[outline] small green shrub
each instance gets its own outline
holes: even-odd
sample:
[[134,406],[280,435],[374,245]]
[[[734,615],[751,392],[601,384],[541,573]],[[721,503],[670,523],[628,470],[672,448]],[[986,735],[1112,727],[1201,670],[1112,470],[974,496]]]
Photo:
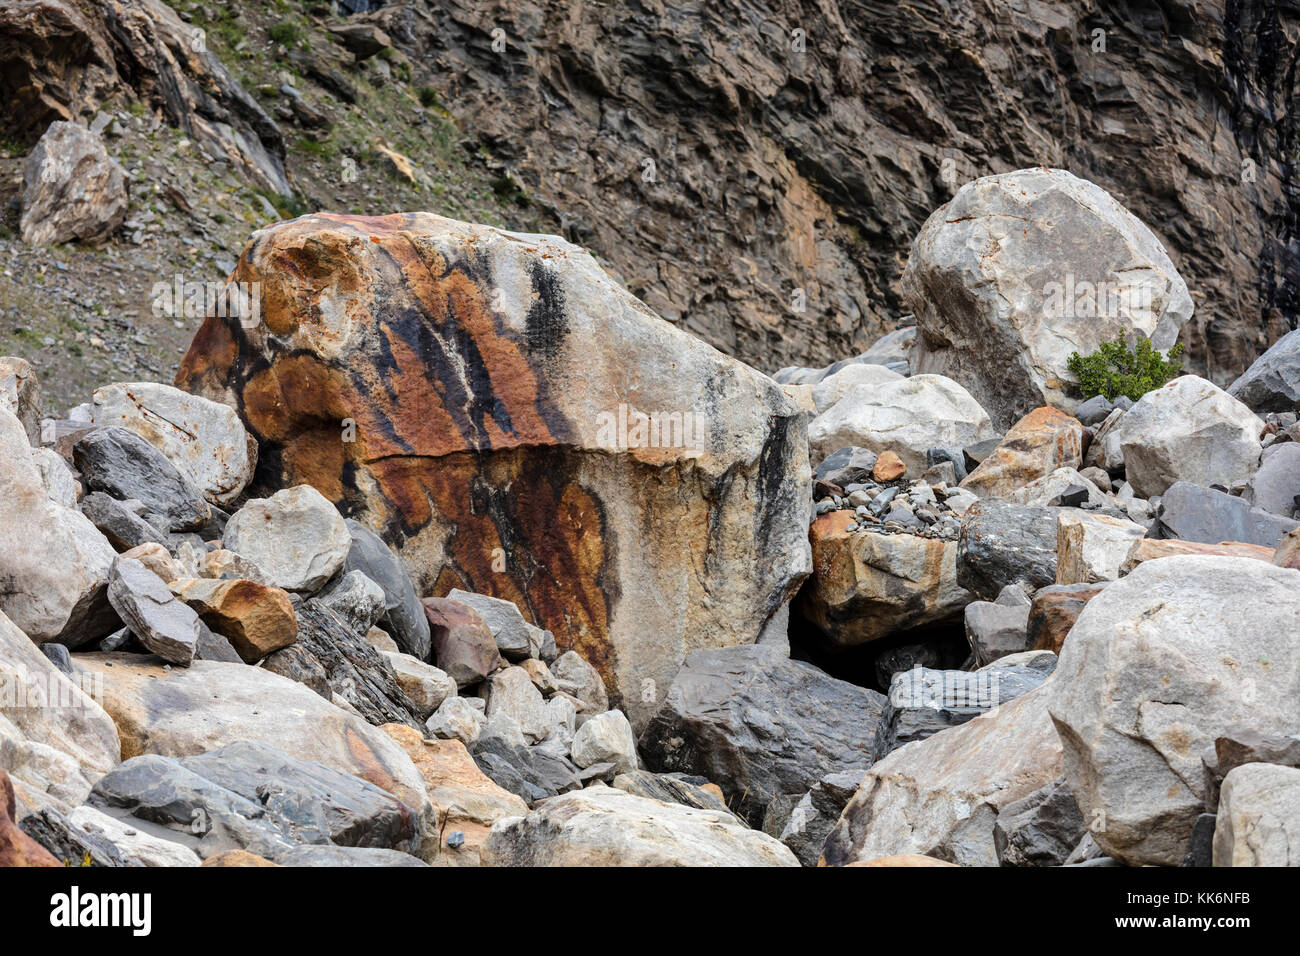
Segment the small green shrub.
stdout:
[[295,46],[302,38],[303,32],[299,24],[291,20],[286,19],[278,22],[269,28],[268,33],[271,40],[287,47]]
[[422,86],[418,92],[419,100],[424,107],[429,108],[439,105],[439,95],[435,88],[428,86]]
[[1137,335],[1135,345],[1131,347],[1124,332],[1114,340],[1102,343],[1096,351],[1085,357],[1074,351],[1067,361],[1068,370],[1075,375],[1086,398],[1102,395],[1112,402],[1123,394],[1135,402],[1148,392],[1159,388],[1182,372],[1182,363],[1178,360],[1184,350],[1181,343],[1174,345],[1164,356],[1145,338]]

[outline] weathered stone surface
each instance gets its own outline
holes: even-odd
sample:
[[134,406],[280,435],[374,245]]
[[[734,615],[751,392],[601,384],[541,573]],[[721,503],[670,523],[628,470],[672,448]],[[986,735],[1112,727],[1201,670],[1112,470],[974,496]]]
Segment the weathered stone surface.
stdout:
[[123,560],[137,560],[166,583],[170,583],[186,576],[178,563],[164,545],[156,542],[148,542],[123,552],[120,556]]
[[1126,410],[1116,407],[1097,429],[1084,457],[1084,467],[1096,467],[1113,476],[1121,474],[1124,470],[1124,462],[1119,424],[1123,419]]
[[141,435],[190,479],[207,501],[220,505],[232,504],[251,479],[256,463],[256,444],[251,442],[234,409],[164,384],[137,382],[112,384],[95,390],[90,407],[92,421],[98,425],[123,427]]
[[1056,581],[1056,557],[1058,508],[1024,505],[992,499],[972,506],[964,515],[957,551],[957,584],[980,598],[992,601],[1007,585],[1020,584],[1030,591]]
[[1087,832],[1084,818],[1064,778],[1059,778],[1054,782],[1003,808],[999,813],[995,824],[994,837],[999,863],[1003,866],[1061,866]]
[[43,416],[38,379],[35,368],[24,358],[13,356],[0,356],[0,407],[14,415],[22,425],[30,445],[35,449],[41,445],[41,421]]
[[848,863],[847,867],[917,868],[942,867],[956,867],[956,864],[919,854],[907,853],[903,854],[895,854],[870,860]]
[[1040,686],[1055,670],[1056,660],[1053,654],[1038,653],[1025,656],[1008,657],[976,671],[916,669],[896,673],[893,677],[884,710],[874,756],[877,760],[910,742],[927,738],[947,728],[962,724]]
[[1242,543],[1276,548],[1285,534],[1300,527],[1300,521],[1283,517],[1252,507],[1240,498],[1187,482],[1177,482],[1161,497],[1155,523],[1149,532],[1150,537],[1216,544],[1222,542]]
[[[678,773],[656,773],[646,770],[638,769],[616,775],[610,785],[614,788],[645,798],[662,802],[675,803],[699,809],[730,813],[719,788],[702,777]],[[731,818],[739,825],[746,825],[739,817],[731,813]]]
[[513,663],[519,663],[526,659],[539,657],[542,640],[542,631],[524,620],[517,607],[511,602],[484,595],[454,589],[447,594],[447,598],[469,606],[478,612],[490,630],[503,658]]
[[48,498],[54,503],[67,508],[75,508],[83,490],[67,462],[53,448],[33,448],[33,458],[39,470]]
[[1078,499],[1080,506],[1085,502],[1089,507],[1106,505],[1108,500],[1102,490],[1073,468],[1062,467],[1024,486],[1006,493],[1002,500],[1036,507],[1059,506],[1067,503],[1067,499]]
[[377,534],[353,519],[349,518],[344,520],[352,541],[344,565],[346,571],[360,571],[377,584],[383,590],[385,598],[385,613],[381,620],[397,642],[399,649],[422,660],[428,659],[431,650],[430,626],[410,578],[398,557]]
[[318,590],[343,566],[352,542],[347,526],[332,503],[308,484],[280,490],[268,498],[250,500],[229,519],[222,537],[222,546],[251,560],[267,574],[275,585],[289,591],[312,593]]
[[800,615],[815,623],[835,645],[853,646],[884,638],[909,628],[956,618],[973,596],[957,582],[957,543],[936,538],[868,531],[846,532],[845,527],[856,519],[853,511],[833,511],[817,518],[810,529],[815,569],[793,604]]
[[649,769],[697,774],[719,784],[733,809],[753,825],[760,823],[767,804],[778,795],[800,796],[827,773],[866,769],[870,764],[885,698],[881,694],[832,678],[807,663],[793,661],[767,646],[742,646],[693,653],[681,668],[661,706],[639,740],[641,753]]
[[442,739],[456,739],[468,747],[475,746],[486,720],[483,709],[476,708],[465,698],[451,695],[440,705],[438,709],[426,722],[426,730],[431,736]]
[[388,724],[381,727],[404,749],[425,780],[426,791],[435,808],[441,839],[436,866],[479,866],[480,851],[491,827],[498,820],[526,815],[529,807],[521,798],[497,785],[479,769],[462,742],[454,740],[426,740],[416,731],[404,725]]
[[573,737],[571,754],[574,763],[580,768],[586,769],[600,763],[612,763],[616,773],[625,773],[637,770],[639,765],[635,738],[630,724],[622,711],[612,710],[591,717],[578,727]]
[[1136,523],[1099,514],[1092,514],[1074,509],[1062,509],[1058,516],[1057,568],[1056,581],[1057,585],[1088,584],[1118,579],[1121,568],[1135,542],[1144,538],[1147,529]]
[[1028,621],[1031,607],[1029,603],[1006,605],[994,602],[978,601],[967,605],[964,611],[964,625],[966,636],[977,665],[984,666],[1000,658],[1029,649]]
[[1106,825],[1093,833],[1105,853],[1128,864],[1177,865],[1183,858],[1205,795],[1200,763],[1201,752],[1221,733],[1243,724],[1265,733],[1294,731],[1295,703],[1300,696],[1300,652],[1293,639],[1300,615],[1300,573],[1255,560],[1227,557],[1187,556],[1146,561],[1088,603],[1062,649],[1051,711],[1065,749],[1066,778],[1087,819],[1103,813]]
[[1213,866],[1257,866],[1290,867],[1300,865],[1300,769],[1264,764],[1250,764],[1233,769],[1224,780],[1216,823],[1213,850]]
[[21,830],[15,818],[17,813],[14,787],[7,772],[0,767],[0,868],[19,867],[59,867],[64,865],[41,845]]
[[303,682],[331,700],[337,695],[360,716],[376,726],[391,722],[405,723],[414,727],[422,727],[424,718],[402,689],[392,668],[385,657],[334,613],[308,599],[296,608],[298,630],[294,643],[269,655],[262,665],[263,669]]
[[876,453],[867,449],[854,446],[849,446],[838,450],[824,459],[815,469],[814,476],[818,481],[834,485],[842,488],[849,483],[860,482],[870,479],[878,457]]
[[1049,585],[1036,592],[1030,610],[1027,627],[1027,637],[1033,650],[1047,650],[1059,655],[1066,638],[1086,604],[1104,589],[1106,582],[1095,584]]
[[1282,567],[1300,570],[1300,529],[1293,529],[1283,536],[1276,549],[1272,560],[1275,565]]
[[1064,170],[1039,167],[976,179],[963,186],[952,200],[933,212],[915,238],[901,283],[903,296],[917,317],[918,338],[910,360],[915,372],[945,374],[965,384],[1001,429],[1044,404],[1070,410],[1075,403],[1067,392],[1075,380],[1066,365],[1072,352],[1088,355],[1121,332],[1149,338],[1159,350],[1171,347],[1194,308],[1186,286],[1155,235],[1105,190]]
[[601,713],[609,709],[609,702],[604,683],[598,671],[593,667],[575,651],[568,651],[556,659],[551,668],[558,689],[570,695],[578,701],[583,712],[589,714]]
[[66,676],[0,611],[0,765],[26,786],[73,806],[83,801],[97,778],[112,769],[120,761],[120,743],[112,721],[94,698],[98,689],[95,681]]
[[828,835],[845,807],[854,794],[864,775],[861,771],[825,775],[799,801],[791,812],[778,837],[796,856],[804,867],[816,866]]
[[118,728],[123,759],[145,754],[180,757],[204,753],[237,741],[251,741],[271,746],[301,760],[313,761],[368,781],[387,791],[427,820],[430,813],[421,778],[404,753],[385,734],[292,681],[263,669],[235,663],[197,661],[187,669],[166,669],[147,658],[123,653],[79,654],[74,660],[78,670],[101,678],[104,707]]
[[982,498],[1001,497],[1063,467],[1078,469],[1082,464],[1083,426],[1078,420],[1054,408],[1041,406],[1017,422],[1004,436],[993,452],[987,457],[960,483],[960,487]]
[[494,782],[530,803],[573,790],[581,788],[583,784],[578,775],[580,770],[566,758],[540,747],[530,747],[510,742],[500,735],[484,732],[474,746],[472,752],[476,763]]
[[168,538],[167,534],[139,516],[127,504],[101,492],[91,492],[84,497],[79,504],[80,513],[85,516],[111,546],[125,552],[149,544],[164,544]]
[[268,575],[249,559],[223,548],[218,548],[202,554],[194,564],[194,571],[200,577],[233,580],[239,579],[250,580],[263,585],[274,586]]
[[337,576],[312,598],[316,604],[329,610],[344,622],[354,632],[364,635],[384,616],[386,605],[385,593],[379,585],[360,571],[352,570]]
[[809,423],[808,438],[816,459],[824,458],[841,448],[853,446],[866,448],[878,454],[893,450],[912,473],[919,475],[927,467],[926,450],[937,447],[960,447],[995,436],[986,411],[956,382],[939,375],[921,375],[875,385],[863,385],[853,388],[838,402]]
[[102,491],[119,500],[136,499],[146,507],[144,518],[161,530],[178,532],[200,528],[210,520],[210,509],[191,480],[156,449],[136,433],[120,427],[95,428],[80,438],[73,447],[73,459],[88,490]]
[[879,385],[900,380],[903,376],[882,365],[866,364],[859,362],[853,362],[826,376],[812,387],[812,396],[816,413],[821,414],[834,405],[856,387]]
[[531,743],[539,742],[547,736],[549,728],[545,710],[545,701],[528,674],[522,667],[509,666],[491,675],[482,685],[479,694],[486,699],[485,713],[489,720],[499,713],[510,717],[517,721],[524,736]]
[[[83,514],[50,501],[21,422],[7,410],[0,407],[0,609],[35,643],[58,640],[73,647],[111,632],[121,625],[105,598],[108,572],[115,556],[112,546]],[[42,548],[31,547],[33,541],[41,542]]]
[[1142,538],[1134,542],[1120,568],[1121,575],[1128,574],[1141,563],[1158,558],[1186,555],[1212,555],[1249,558],[1271,562],[1275,554],[1274,548],[1231,541],[1214,544],[1173,539]]
[[1228,393],[1258,413],[1296,411],[1300,406],[1300,328],[1289,332],[1277,341],[1228,387]]
[[422,602],[431,630],[433,661],[462,687],[473,686],[501,666],[502,662],[496,643],[489,628],[478,612],[463,603],[442,598],[425,598]]
[[1163,495],[1174,482],[1185,481],[1204,486],[1219,484],[1227,487],[1246,482],[1259,466],[1263,423],[1250,409],[1210,382],[1192,375],[1184,375],[1142,397],[1119,421],[1117,437],[1122,451],[1127,479],[1140,497]]
[[998,864],[994,834],[997,816],[1003,809],[1054,781],[1062,772],[1061,745],[1048,713],[1047,705],[1059,675],[1041,687],[965,723],[898,750],[871,767],[827,839],[823,859],[833,867],[895,854],[919,853],[962,865],[994,866]]
[[262,742],[238,741],[206,753],[177,758],[149,754],[131,758],[98,782],[90,798],[91,806],[152,824],[202,857],[241,848],[273,860],[294,845],[331,843],[346,846],[381,847],[419,854],[423,824],[415,810],[374,784],[321,763],[298,758]]
[[739,824],[728,813],[694,808],[647,799],[598,784],[579,792],[554,797],[543,802],[525,816],[502,820],[494,825],[481,852],[483,864],[492,866],[798,866],[796,858],[774,838]]
[[386,657],[393,670],[398,684],[414,706],[417,715],[426,721],[444,702],[457,694],[457,683],[445,672],[410,655],[398,653],[387,653]]
[[56,244],[77,241],[99,243],[107,240],[123,224],[129,203],[125,176],[120,166],[110,158],[99,136],[85,128],[69,122],[53,122],[27,158],[23,166],[22,209],[19,226],[23,241],[32,245]]
[[71,819],[52,806],[42,808],[23,817],[20,824],[21,830],[46,849],[65,866],[110,868],[143,865],[138,860],[128,859],[121,848],[99,831],[84,830],[73,823]]
[[[520,235],[418,213],[384,217],[306,216],[261,232],[242,259],[233,278],[263,283],[263,322],[251,330],[215,317],[206,321],[177,374],[181,387],[234,405],[261,444],[267,482],[313,484],[399,548],[422,592],[442,595],[456,587],[512,601],[565,649],[579,649],[625,700],[635,723],[647,717],[658,701],[642,699],[643,679],[665,689],[685,654],[697,646],[752,641],[807,574],[810,561],[802,506],[809,492],[803,414],[773,381],[659,319],[601,271],[589,254],[557,238]],[[338,422],[354,420],[356,441],[343,442]],[[283,269],[285,256],[303,262],[300,268]],[[683,560],[697,569],[683,577]]]
[[1300,442],[1286,442],[1273,445],[1263,451],[1261,466],[1246,484],[1242,499],[1257,508],[1288,518],[1296,518],[1298,509],[1296,498],[1300,496]]
[[119,557],[109,570],[108,599],[114,609],[143,645],[167,662],[187,666],[193,661],[198,650],[200,631],[199,619],[194,610],[175,598],[166,583],[139,561]]
[[196,867],[201,865],[201,859],[192,849],[177,842],[156,837],[88,805],[75,808],[69,816],[70,823],[88,836],[98,837],[113,844],[123,856],[129,865],[152,867]]
[[238,654],[246,663],[255,663],[269,654],[295,643],[299,626],[292,604],[286,591],[247,580],[189,579],[173,581],[170,588],[176,596],[198,614],[204,624],[227,639]]
[[1223,780],[1234,768],[1251,763],[1266,763],[1300,769],[1300,735],[1265,734],[1252,730],[1231,730],[1216,738],[1212,747],[1206,749],[1201,760],[1205,784],[1205,808],[1211,812],[1217,811]]

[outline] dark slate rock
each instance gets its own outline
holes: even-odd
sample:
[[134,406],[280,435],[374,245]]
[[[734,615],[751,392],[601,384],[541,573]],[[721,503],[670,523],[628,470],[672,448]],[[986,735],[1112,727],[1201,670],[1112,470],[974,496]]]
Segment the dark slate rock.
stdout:
[[1213,843],[1217,820],[1216,813],[1201,813],[1194,823],[1187,854],[1181,863],[1180,867],[1193,867],[1208,868],[1213,866]]
[[965,632],[977,666],[985,666],[1002,657],[1029,649],[1028,622],[1031,606],[1028,602],[1018,605],[1009,605],[998,602],[977,601],[966,606],[964,613]]
[[997,817],[994,829],[995,848],[1001,865],[1022,867],[1063,865],[1087,831],[1083,815],[1065,780],[1062,776],[1052,783],[1004,807]]
[[497,735],[481,737],[472,750],[473,758],[483,772],[500,786],[519,796],[530,804],[541,799],[581,788],[577,767],[567,760],[537,747],[521,747],[510,743]]
[[1280,338],[1238,378],[1228,388],[1229,393],[1258,413],[1270,411],[1281,412],[1296,411],[1300,406],[1300,328]]
[[1007,585],[1020,584],[1030,591],[1056,582],[1057,508],[1018,504],[1001,500],[986,500],[972,505],[964,516],[958,541],[957,568],[958,585],[991,602]]
[[20,822],[20,829],[39,843],[66,866],[77,867],[88,865],[94,867],[138,867],[143,865],[137,861],[127,859],[115,844],[101,835],[82,831],[62,814],[51,808],[46,808],[27,816]]
[[164,531],[182,531],[199,529],[210,521],[211,513],[208,505],[189,477],[183,474],[161,453],[136,433],[120,427],[97,428],[81,437],[73,447],[73,460],[88,490],[102,491],[120,500],[137,499],[144,505],[154,524]]
[[223,636],[213,631],[200,619],[199,624],[199,641],[195,659],[236,663],[244,663],[229,641]]
[[108,597],[110,604],[140,642],[152,652],[170,663],[188,666],[194,659],[199,647],[201,623],[196,613],[183,602],[176,599],[166,584],[151,570],[138,560],[118,557],[109,570]]
[[1001,437],[994,437],[963,447],[963,459],[968,472],[972,471],[990,455],[1001,443]]
[[926,455],[927,468],[936,466],[945,462],[952,463],[955,482],[959,482],[968,476],[965,460],[965,452],[960,448],[932,448],[927,450]]
[[301,760],[258,742],[237,742],[205,754],[181,758],[144,755],[126,761],[97,782],[87,802],[108,812],[129,816],[165,829],[167,838],[189,845],[203,858],[232,849],[245,849],[271,859],[294,845],[309,843],[388,848],[415,853],[420,849],[420,824],[415,811],[372,783],[314,762]]
[[1104,421],[1115,407],[1113,403],[1104,396],[1097,395],[1079,404],[1075,411],[1075,417],[1085,426],[1092,426],[1097,425]]
[[783,827],[777,836],[795,855],[803,866],[815,867],[822,853],[826,840],[845,807],[856,791],[867,770],[829,774],[817,782],[798,802],[788,815]]
[[85,495],[79,504],[80,511],[105,537],[119,553],[149,542],[168,545],[168,536],[132,511],[123,503],[102,492],[92,492]]
[[69,651],[66,645],[52,642],[48,642],[37,645],[43,654],[54,664],[57,669],[67,676],[74,677],[74,672]]
[[839,449],[820,463],[814,473],[815,478],[841,487],[854,482],[862,482],[869,479],[877,458],[876,454],[867,449],[853,446]]
[[392,636],[401,651],[425,661],[429,660],[431,646],[430,627],[414,587],[399,558],[377,534],[353,519],[345,519],[352,543],[344,566],[346,571],[359,570],[379,585],[385,594],[386,608],[381,624]]
[[[415,706],[398,684],[390,663],[364,637],[351,629],[346,620],[309,598],[295,608],[299,628],[296,643],[265,657],[262,667],[305,684],[327,699],[337,694],[355,708],[366,721],[377,726],[392,722],[407,724],[418,729],[424,726]],[[323,671],[325,687],[319,686]]]
[[1186,482],[1176,482],[1161,497],[1155,520],[1147,535],[1151,538],[1176,539],[1213,544],[1226,541],[1241,542],[1275,548],[1288,531],[1300,526],[1300,522],[1251,507],[1249,503],[1234,496]]
[[1054,670],[1057,662],[1055,654],[1041,653],[1026,663],[1007,666],[995,665],[976,671],[917,669],[896,674],[890,687],[874,758],[878,760],[907,743],[926,738],[944,729],[961,724],[1041,685]]
[[793,660],[771,645],[745,645],[691,652],[659,708],[640,737],[640,749],[649,770],[697,774],[721,786],[729,805],[753,826],[761,826],[767,805],[777,795],[801,796],[826,774],[869,767],[885,701],[881,694],[831,677],[810,664]]

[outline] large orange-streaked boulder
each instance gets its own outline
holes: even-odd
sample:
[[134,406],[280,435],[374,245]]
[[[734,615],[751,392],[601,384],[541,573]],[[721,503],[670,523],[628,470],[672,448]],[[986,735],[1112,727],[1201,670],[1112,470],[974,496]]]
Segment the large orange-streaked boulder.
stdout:
[[444,596],[455,587],[512,600],[532,622],[553,632],[561,650],[576,649],[599,669],[613,695],[640,725],[653,712],[686,654],[693,649],[753,641],[810,570],[806,517],[811,483],[804,416],[772,380],[662,320],[602,271],[588,253],[557,238],[510,233],[421,213],[368,218],[319,214],[279,224],[254,234],[232,277],[260,308],[205,320],[177,374],[178,386],[235,407],[259,444],[258,489],[312,484],[347,513],[373,528],[402,554],[424,595]]

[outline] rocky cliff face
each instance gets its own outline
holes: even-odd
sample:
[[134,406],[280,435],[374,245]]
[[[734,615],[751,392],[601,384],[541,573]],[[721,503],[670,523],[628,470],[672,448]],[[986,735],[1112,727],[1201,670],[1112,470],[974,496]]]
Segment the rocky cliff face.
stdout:
[[1275,2],[1047,2],[1030,5],[923,0],[910,4],[781,0],[588,5],[567,0],[430,3],[412,0],[371,13],[416,62],[478,143],[507,163],[533,200],[553,207],[567,237],[611,261],[631,289],[660,313],[730,353],[769,371],[786,364],[820,364],[859,350],[904,314],[898,283],[911,240],[929,213],[974,177],[1041,164],[1065,168],[1104,187],[1156,231],[1192,291],[1196,314],[1184,331],[1191,368],[1225,384],[1296,321],[1295,118],[1289,104],[1294,83],[1296,15]]

